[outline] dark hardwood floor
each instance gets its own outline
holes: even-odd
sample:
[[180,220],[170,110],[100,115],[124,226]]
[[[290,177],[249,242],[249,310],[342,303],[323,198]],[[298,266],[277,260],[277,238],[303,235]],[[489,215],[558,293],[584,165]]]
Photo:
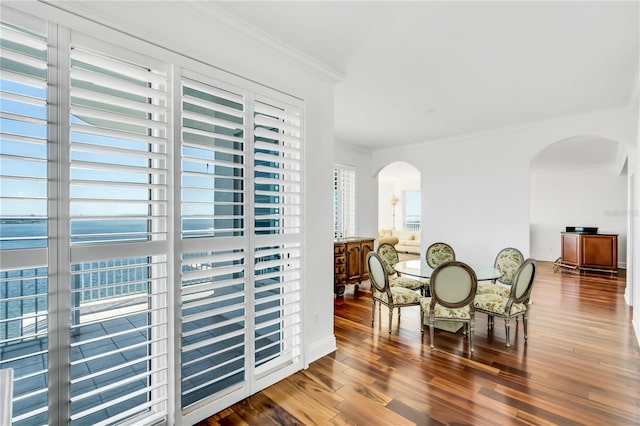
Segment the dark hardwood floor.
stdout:
[[382,321],[377,317],[372,328],[370,295],[365,289],[335,301],[335,332],[338,347],[337,351],[314,362],[309,367],[200,423],[204,425],[282,425],[305,424],[394,425],[640,425],[640,356],[631,325],[631,309],[624,302],[624,277],[589,276],[568,272],[554,273],[551,263],[539,262],[530,311],[528,343],[524,342],[521,323],[512,323],[511,350],[505,348],[504,322],[496,318],[493,331],[487,331],[486,315],[476,314],[475,355],[469,355],[467,342],[461,333],[436,332],[434,352],[429,350],[428,329],[422,336],[419,326],[419,308],[404,308],[400,323],[395,314],[391,335],[387,333],[387,310],[382,307]]

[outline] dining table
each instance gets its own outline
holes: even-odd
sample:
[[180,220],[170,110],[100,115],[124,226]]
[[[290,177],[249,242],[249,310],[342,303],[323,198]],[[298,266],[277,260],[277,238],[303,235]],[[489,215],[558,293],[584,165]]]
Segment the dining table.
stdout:
[[[395,271],[400,275],[406,275],[418,278],[429,279],[435,268],[430,267],[427,263],[425,259],[414,259],[397,262],[394,266]],[[498,279],[502,276],[501,272],[492,266],[479,264],[467,263],[475,273],[478,281],[485,281]],[[436,321],[434,325],[436,328],[453,333],[457,333],[462,327],[462,323],[446,321]]]
[[[430,267],[424,259],[414,259],[410,260],[400,261],[394,265],[394,269],[401,275],[407,275],[419,278],[430,278],[435,268]],[[476,264],[468,263],[475,273],[478,281],[485,281],[498,279],[502,275],[500,271],[489,265]]]

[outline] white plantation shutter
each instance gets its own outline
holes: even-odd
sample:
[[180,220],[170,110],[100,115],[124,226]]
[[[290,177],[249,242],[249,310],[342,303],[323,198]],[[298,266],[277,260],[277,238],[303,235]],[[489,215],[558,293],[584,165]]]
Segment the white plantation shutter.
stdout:
[[166,145],[167,119],[166,103],[167,79],[163,66],[121,50],[100,46],[99,50],[93,47],[94,41],[76,36],[71,47],[70,183],[71,269],[71,424],[113,425],[134,418],[137,424],[147,424],[166,418],[167,412],[167,269],[167,166],[168,162]]
[[246,380],[246,346],[247,314],[245,206],[245,101],[242,94],[216,86],[203,83],[194,78],[184,77],[182,81],[182,104],[181,183],[182,244],[181,281],[181,381],[182,407],[186,408],[199,401],[243,387]]
[[245,231],[244,214],[244,100],[242,95],[201,83],[193,79],[183,79],[182,126],[182,234],[184,238],[206,236],[224,237],[235,236],[243,236]]
[[46,25],[43,21],[31,20],[29,27],[0,24],[0,137],[0,216],[2,220],[0,236],[0,369],[13,368],[13,425],[46,424],[48,417],[48,325],[47,194],[47,46]]
[[181,350],[182,366],[181,388],[183,409],[201,400],[243,385],[246,378],[246,335],[245,256],[241,249],[211,252],[203,251],[183,254],[182,265],[182,346]]
[[356,175],[354,169],[343,167],[334,167],[334,186],[333,190],[334,198],[334,238],[340,238],[354,236],[356,235]]
[[[98,240],[111,241],[136,240],[166,240],[167,192],[166,127],[166,75],[158,71],[122,60],[93,52],[80,46],[73,46],[71,52],[71,229],[73,243]],[[99,233],[89,232],[98,226],[105,231]]]
[[[49,424],[112,425],[193,424],[295,372],[303,367],[302,338],[303,197],[302,101],[208,66],[133,39],[130,46],[116,46],[51,22],[41,21],[2,6],[0,41],[0,112],[2,140],[0,149],[0,368],[14,368],[13,424],[21,426]],[[113,39],[129,39],[121,33]]]
[[265,378],[273,371],[277,371],[276,376],[301,368],[301,310],[302,174],[302,150],[301,131],[302,125],[300,112],[279,102],[256,100],[254,118],[254,214],[255,219],[254,252],[255,271],[254,282],[254,348],[255,372],[258,379]]

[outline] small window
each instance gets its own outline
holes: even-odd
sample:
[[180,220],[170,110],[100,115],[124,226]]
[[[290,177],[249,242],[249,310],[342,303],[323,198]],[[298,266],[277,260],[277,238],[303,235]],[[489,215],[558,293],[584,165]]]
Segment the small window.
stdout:
[[334,200],[334,238],[341,238],[355,235],[356,231],[355,227],[356,207],[355,197],[356,191],[356,181],[355,170],[348,168],[338,166],[334,168],[334,184],[333,188]]
[[404,204],[404,231],[420,231],[421,221],[421,191],[405,191]]

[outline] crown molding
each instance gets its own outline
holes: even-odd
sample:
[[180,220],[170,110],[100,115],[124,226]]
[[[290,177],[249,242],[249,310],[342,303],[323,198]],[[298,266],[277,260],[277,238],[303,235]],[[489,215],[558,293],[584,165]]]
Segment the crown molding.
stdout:
[[311,72],[318,77],[335,84],[345,77],[344,73],[337,70],[308,55],[247,22],[215,5],[213,1],[204,1],[188,2],[192,12],[195,12],[200,19],[204,18],[210,26],[209,20],[213,20],[231,30],[246,37],[258,46],[274,51],[284,58],[297,64],[307,71]]
[[[319,78],[330,83],[334,84],[343,79],[345,75],[272,36],[265,32],[218,7],[211,1],[176,1],[182,12],[186,12],[201,24],[209,26],[214,25],[221,26],[228,29],[230,33],[244,38],[258,47],[273,52],[286,61]],[[162,46],[171,40],[160,40],[140,31],[140,29],[126,25],[87,7],[83,1],[65,0],[38,0],[39,3],[56,8],[100,24],[148,42],[155,38],[153,44]]]

